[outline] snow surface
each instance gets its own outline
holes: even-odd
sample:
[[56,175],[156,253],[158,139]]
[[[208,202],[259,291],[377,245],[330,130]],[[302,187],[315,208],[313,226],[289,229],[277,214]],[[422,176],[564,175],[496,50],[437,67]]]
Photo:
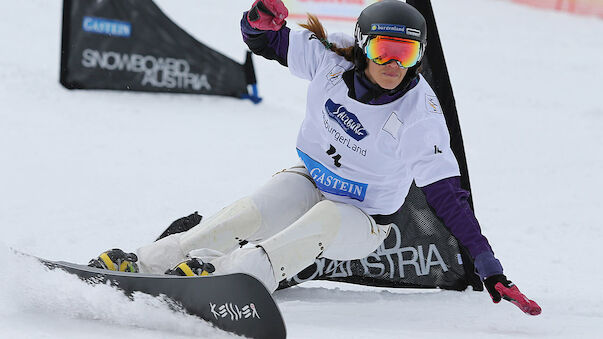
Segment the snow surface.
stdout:
[[[275,62],[254,59],[263,104],[212,96],[129,93],[106,91],[68,91],[59,85],[61,2],[44,0],[1,1],[0,98],[0,223],[3,235],[0,245],[0,338],[102,338],[231,337],[195,318],[170,311],[160,300],[139,295],[133,303],[107,286],[90,287],[63,273],[45,271],[41,266],[11,253],[11,248],[49,258],[83,263],[110,247],[134,249],[153,240],[172,220],[197,210],[207,216],[259,186],[275,172],[295,162],[294,140],[304,113],[306,81],[295,78]],[[601,242],[603,238],[600,215],[603,163],[601,144],[603,125],[603,66],[603,20],[535,9],[494,0],[433,0],[462,126],[477,216],[509,278],[544,308],[541,316],[528,317],[509,303],[493,304],[486,293],[381,289],[316,281],[275,293],[291,338],[411,338],[598,337],[603,330],[603,294],[597,284],[603,279]],[[252,1],[157,1],[167,14],[198,39],[242,63],[245,49],[238,32],[239,18]],[[328,30],[352,33],[352,23],[327,23]]]

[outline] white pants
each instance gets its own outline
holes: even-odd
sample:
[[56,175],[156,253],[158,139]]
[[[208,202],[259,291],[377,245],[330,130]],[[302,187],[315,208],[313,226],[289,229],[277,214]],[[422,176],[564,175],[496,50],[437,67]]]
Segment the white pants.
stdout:
[[352,205],[326,200],[314,184],[302,163],[276,174],[271,180],[251,195],[232,204],[187,232],[171,235],[137,250],[141,272],[159,274],[192,256],[211,262],[216,268],[215,274],[246,273],[256,277],[271,291],[276,290],[279,281],[293,276],[306,267],[312,264],[318,256],[336,260],[349,260],[365,257],[379,246],[387,236],[391,225],[379,225],[368,215]]

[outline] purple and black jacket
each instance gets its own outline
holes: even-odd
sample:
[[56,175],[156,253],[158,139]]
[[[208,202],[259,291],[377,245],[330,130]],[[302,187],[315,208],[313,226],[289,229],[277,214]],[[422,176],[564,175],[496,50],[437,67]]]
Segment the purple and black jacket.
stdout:
[[[495,257],[487,239],[482,235],[480,226],[468,202],[469,192],[461,188],[460,177],[451,177],[436,182],[421,188],[429,205],[433,208],[438,216],[462,245],[466,247],[474,259],[474,264],[478,273],[482,279],[497,274],[503,274],[502,265]],[[278,62],[287,67],[287,55],[289,43],[289,27],[283,26],[279,31],[261,31],[250,26],[247,20],[247,11],[241,21],[241,29],[244,41],[253,53]],[[394,92],[385,90],[370,82],[362,72],[351,70],[343,74],[344,80],[350,90],[349,95],[359,101],[369,104],[383,104],[391,102],[401,97],[418,83],[418,77],[412,80],[405,89]]]

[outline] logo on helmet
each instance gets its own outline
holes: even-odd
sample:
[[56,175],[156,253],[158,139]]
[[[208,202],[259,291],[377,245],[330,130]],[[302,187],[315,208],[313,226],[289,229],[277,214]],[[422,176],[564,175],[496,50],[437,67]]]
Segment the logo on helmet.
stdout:
[[410,36],[419,37],[421,36],[421,32],[419,29],[409,28],[404,25],[386,24],[372,24],[369,34],[373,34],[396,33],[400,33],[405,34]]
[[405,33],[406,31],[406,26],[404,25],[388,24],[380,24],[376,23],[371,25],[371,29],[369,33],[369,34],[374,33]]
[[359,25],[357,23],[355,30],[355,38],[357,46],[361,48],[362,49],[364,49],[365,46],[369,36],[367,35],[362,34],[361,30]]
[[421,31],[417,29],[409,28],[406,29],[406,34],[411,36],[420,37],[421,35]]

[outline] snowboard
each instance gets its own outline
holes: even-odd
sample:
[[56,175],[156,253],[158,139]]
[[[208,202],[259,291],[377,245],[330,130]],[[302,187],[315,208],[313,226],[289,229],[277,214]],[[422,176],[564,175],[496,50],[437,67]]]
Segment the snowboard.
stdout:
[[211,323],[220,329],[250,338],[286,338],[286,332],[285,325],[279,310],[271,295],[261,282],[249,275],[240,273],[224,275],[197,277],[186,277],[166,275],[131,273],[110,271],[62,261],[53,261],[34,257],[51,269],[60,269],[74,275],[91,284],[104,284],[108,283],[115,286],[129,296],[134,292],[140,292],[155,296],[166,296],[178,304],[188,313],[199,317]]

